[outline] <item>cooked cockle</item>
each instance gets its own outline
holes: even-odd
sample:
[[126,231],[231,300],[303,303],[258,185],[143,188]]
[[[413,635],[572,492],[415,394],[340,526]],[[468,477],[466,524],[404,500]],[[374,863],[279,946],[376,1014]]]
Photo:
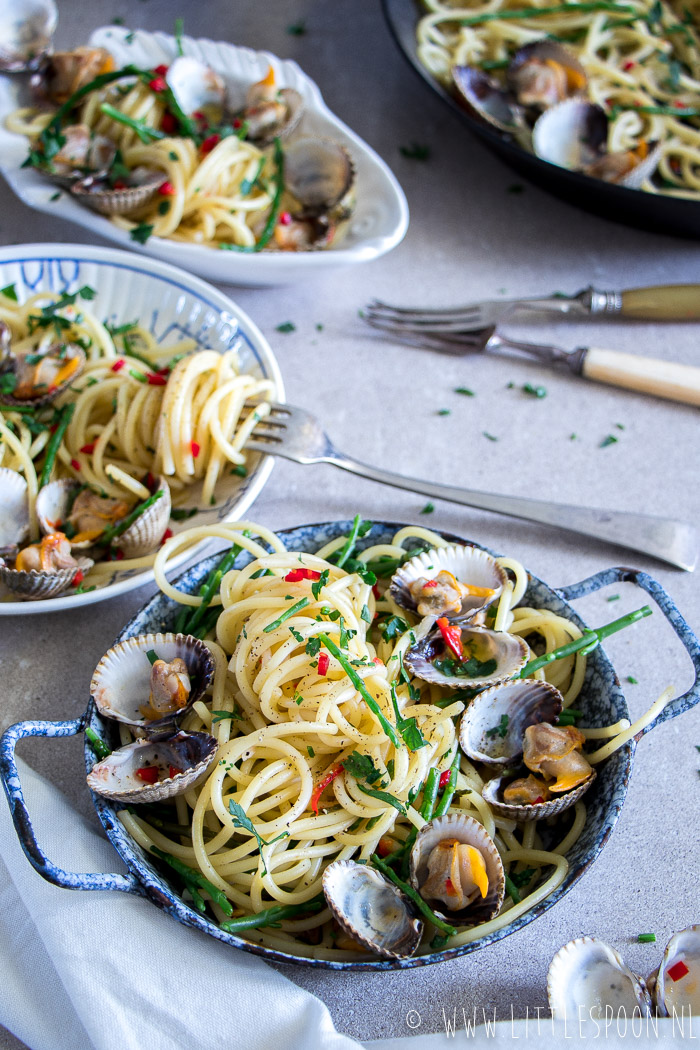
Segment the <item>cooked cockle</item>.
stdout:
[[648,980],[658,1011],[663,1016],[693,1017],[700,1015],[700,925],[694,925],[673,935],[667,944],[662,961],[657,973]]
[[21,599],[37,600],[56,596],[73,585],[78,585],[95,562],[86,558],[73,559],[68,539],[59,531],[46,536],[38,543],[29,545],[17,553],[12,568],[7,559],[0,558],[0,580]]
[[100,713],[147,733],[160,735],[181,718],[205,693],[214,673],[214,663],[208,648],[198,639],[190,635],[153,633],[133,637],[118,643],[105,653],[92,676],[90,692]]
[[575,939],[562,947],[553,958],[548,971],[547,987],[550,1010],[555,1020],[571,1020],[582,1017],[581,1012],[590,1017],[617,1016],[620,1010],[627,1019],[650,1014],[651,999],[645,982],[627,966],[620,954],[605,942],[597,938],[587,936]]
[[358,946],[383,957],[398,958],[411,956],[418,949],[423,929],[423,922],[413,914],[411,905],[398,888],[374,868],[348,860],[340,860],[331,864],[325,869],[322,882],[324,895],[335,918],[345,932]]
[[247,138],[261,145],[271,143],[275,137],[285,137],[295,129],[302,115],[304,106],[302,97],[296,90],[287,88],[279,89],[277,85],[274,71],[270,65],[265,77],[252,85],[247,91],[245,107],[241,116],[247,125]]
[[86,173],[103,175],[108,171],[116,156],[116,146],[110,139],[102,135],[94,135],[86,124],[69,125],[62,129],[61,136],[64,141],[59,151],[52,156],[47,166],[47,172],[60,177],[59,181],[67,182],[84,177]]
[[586,736],[574,726],[554,726],[544,722],[528,727],[525,732],[523,755],[524,764],[535,773],[543,774],[550,792],[557,793],[570,790],[589,777],[593,770],[580,749],[585,745]]
[[181,794],[193,788],[205,778],[216,758],[218,743],[211,735],[201,732],[189,732],[179,731],[169,738],[156,740],[138,740],[114,751],[94,766],[87,777],[88,786],[97,793],[125,804],[163,801]]
[[538,40],[524,46],[515,53],[508,68],[507,77],[508,83],[522,106],[542,111],[565,99],[586,93],[588,79],[584,69],[574,55],[555,41]]
[[458,924],[470,924],[486,921],[498,912],[503,901],[505,882],[503,865],[495,845],[481,824],[465,814],[452,814],[434,819],[421,829],[412,848],[410,861],[411,883],[428,903],[437,904],[436,914],[442,915]]
[[63,104],[78,90],[93,80],[97,76],[115,69],[113,56],[106,49],[83,46],[67,52],[55,52],[46,59],[39,72],[32,80],[32,87],[39,96],[57,104]]
[[531,774],[526,777],[513,779],[503,791],[503,798],[505,802],[520,805],[538,804],[549,800],[551,796],[546,782]]
[[496,632],[484,628],[447,622],[445,618],[434,619],[427,616],[414,631],[415,642],[405,653],[404,662],[413,674],[426,681],[453,688],[457,685],[465,685],[483,687],[493,686],[513,678],[520,672],[527,659],[528,647],[522,638],[504,631]]
[[445,616],[451,621],[471,621],[499,597],[506,582],[506,573],[491,555],[477,547],[453,545],[426,551],[404,563],[392,577],[390,588],[391,597],[401,607],[420,616]]
[[79,536],[82,540],[93,540],[100,536],[108,526],[125,517],[129,512],[133,504],[123,499],[115,499],[104,496],[86,488],[79,491],[74,501],[67,520],[75,531],[74,542],[78,541]]
[[86,362],[86,356],[82,348],[72,343],[53,343],[45,350],[29,354],[15,354],[8,349],[0,364],[0,372],[14,374],[15,381],[10,391],[0,394],[0,403],[10,406],[42,405],[57,398],[82,371]]
[[172,661],[168,662],[161,659],[155,660],[151,669],[150,682],[150,690],[148,704],[142,705],[139,709],[145,718],[150,719],[158,718],[167,713],[178,711],[186,707],[191,689],[191,681],[185,661],[179,657],[175,657]]
[[32,544],[20,551],[15,560],[15,570],[24,572],[39,571],[50,573],[54,573],[64,569],[77,569],[80,563],[72,556],[70,544],[65,535],[57,532],[44,536],[39,543]]

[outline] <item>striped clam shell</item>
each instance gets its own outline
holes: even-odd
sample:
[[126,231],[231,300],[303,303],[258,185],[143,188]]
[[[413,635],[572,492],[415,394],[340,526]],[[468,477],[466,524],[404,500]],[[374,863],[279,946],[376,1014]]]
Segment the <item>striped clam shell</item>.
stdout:
[[165,478],[160,475],[157,480],[157,487],[153,492],[162,491],[162,496],[143,513],[114,543],[124,554],[125,558],[138,558],[155,550],[160,543],[168,527],[171,509],[171,498],[169,486]]
[[72,196],[98,213],[109,216],[114,215],[128,215],[149,203],[157,195],[159,187],[165,182],[165,174],[161,171],[152,171],[135,185],[128,185],[121,188],[110,188],[94,178],[88,177],[72,183],[70,189]]
[[554,955],[548,971],[547,988],[549,1004],[553,1019],[560,1021],[579,1019],[581,1009],[584,1016],[603,1017],[612,1010],[616,1018],[621,1008],[629,1021],[635,1016],[648,1016],[651,1011],[651,998],[645,981],[628,968],[620,954],[605,942],[595,937],[583,936],[568,942]]
[[428,876],[428,859],[432,850],[443,840],[454,839],[477,848],[484,859],[488,881],[488,890],[485,898],[478,897],[459,912],[449,911],[440,900],[435,908],[432,902],[428,902],[436,913],[451,922],[461,925],[486,922],[497,914],[503,902],[505,891],[505,875],[502,861],[493,841],[480,823],[466,814],[450,814],[433,819],[419,831],[412,849],[410,859],[410,881],[413,887],[419,891]]
[[[459,739],[462,750],[473,760],[501,769],[522,759],[524,732],[528,726],[541,722],[554,723],[563,708],[563,698],[558,689],[546,682],[534,679],[520,679],[496,686],[479,693],[469,704],[462,716],[459,731]],[[497,729],[502,719],[506,722],[503,736]]]
[[[135,727],[149,734],[161,733],[183,716],[204,693],[213,678],[214,664],[210,651],[204,643],[191,635],[153,633],[136,636],[119,642],[104,654],[93,673],[90,688],[91,695],[101,715]],[[147,654],[153,650],[159,658],[169,663],[177,656],[185,661],[191,681],[191,689],[186,706],[175,712],[165,714],[162,718],[150,720],[145,718],[139,708],[149,702],[151,665]]]
[[324,871],[322,883],[324,895],[335,918],[346,933],[370,952],[388,958],[404,958],[413,955],[417,949],[422,935],[423,922],[413,914],[410,903],[397,887],[374,868],[347,860],[340,860],[329,865]]
[[[184,793],[202,781],[216,759],[218,744],[215,738],[206,733],[180,731],[171,737],[156,741],[138,740],[115,751],[95,765],[86,778],[91,791],[124,804],[164,801]],[[168,774],[151,785],[137,774],[137,770],[157,765],[160,773]],[[170,777],[170,766],[181,771]]]
[[[283,120],[275,124],[261,126],[259,133],[255,133],[253,128],[249,129],[247,137],[252,142],[261,147],[269,145],[277,138],[283,139],[289,137],[298,126],[304,113],[305,103],[300,93],[292,88],[283,88],[278,91],[279,100],[285,103],[286,110]],[[245,111],[242,119],[246,119]]]
[[502,797],[502,791],[514,778],[510,776],[499,777],[489,780],[484,786],[482,793],[484,800],[488,802],[493,812],[507,818],[520,822],[545,819],[559,814],[571,807],[588,791],[596,777],[596,773],[594,769],[589,776],[574,788],[544,802],[528,805],[519,805],[503,802]]
[[29,517],[28,486],[25,478],[16,471],[3,466],[0,470],[0,550],[20,545],[29,537]]
[[506,581],[506,573],[491,555],[476,546],[452,545],[423,552],[403,564],[393,575],[390,586],[390,594],[397,605],[418,615],[416,601],[409,591],[410,584],[421,578],[434,579],[442,569],[448,571],[461,583],[492,590],[492,596],[467,595],[463,598],[461,611],[457,613],[446,613],[447,618],[452,622],[466,622],[499,598]]
[[[648,981],[659,1015],[663,1016],[694,1017],[700,1016],[700,932],[700,925],[693,925],[672,935],[666,947],[660,967]],[[680,976],[669,974],[678,963],[683,964],[683,971]]]
[[434,618],[427,617],[413,630],[417,641],[405,652],[404,663],[414,675],[426,681],[450,688],[460,687],[483,688],[499,685],[515,677],[526,663],[529,650],[525,641],[518,636],[503,632],[496,632],[480,627],[472,627],[468,624],[459,624],[463,643],[471,641],[479,644],[482,651],[488,651],[496,662],[496,667],[492,672],[472,677],[446,674],[434,665],[435,659],[451,656],[446,647],[440,629],[436,627]]
[[51,598],[55,597],[71,587],[78,572],[87,573],[94,563],[91,559],[82,557],[77,559],[77,566],[53,572],[39,571],[35,570],[27,571],[18,570],[11,568],[0,557],[0,581],[20,599],[32,601]]

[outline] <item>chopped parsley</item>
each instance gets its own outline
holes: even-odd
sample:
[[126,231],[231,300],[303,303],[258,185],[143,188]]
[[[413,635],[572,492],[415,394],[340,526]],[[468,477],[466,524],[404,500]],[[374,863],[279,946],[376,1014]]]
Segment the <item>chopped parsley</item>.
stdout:
[[421,731],[417,724],[415,717],[406,718],[402,717],[399,708],[394,684],[392,682],[391,691],[391,697],[396,719],[396,724],[398,731],[407,747],[412,751],[416,751],[423,747],[428,743],[423,736]]
[[498,437],[497,437],[493,435],[488,432],[484,431],[482,433],[484,437],[493,442],[494,442],[498,441]]
[[263,876],[267,874],[264,858],[262,851],[263,846],[270,845],[281,839],[289,836],[289,832],[287,831],[281,833],[271,840],[265,840],[260,836],[252,822],[247,816],[242,807],[235,800],[229,799],[229,811],[232,817],[235,828],[242,828],[250,832],[257,840],[263,867]]
[[497,735],[501,738],[505,738],[508,732],[509,716],[506,714],[502,714],[498,725],[492,727],[486,730],[486,736],[493,740]]
[[198,513],[198,508],[172,508],[170,516],[174,521],[182,521],[190,519]]
[[547,396],[547,391],[545,387],[540,385],[535,386],[527,381],[522,388],[523,392],[535,397],[541,399]]
[[292,321],[287,321],[276,326],[275,330],[280,333],[285,334],[291,333],[296,330],[296,326]]
[[152,234],[154,228],[153,224],[149,224],[141,222],[130,231],[130,238],[136,242],[141,244],[145,244]]
[[614,444],[618,442],[618,438],[612,435],[608,435],[600,442],[599,447],[604,448]]
[[322,588],[327,584],[329,577],[329,570],[326,569],[321,572],[321,577],[317,580],[312,582],[311,589],[314,599],[318,600]]
[[317,637],[308,638],[305,648],[305,653],[310,656],[313,657],[317,656],[320,651],[321,643]]
[[394,615],[384,620],[379,627],[384,641],[389,641],[409,630],[409,624],[399,616]]
[[420,512],[422,514],[430,514],[434,512],[435,508],[433,502],[427,502]]
[[373,759],[369,756],[356,751],[353,751],[341,764],[345,770],[349,773],[357,780],[363,780],[370,785],[381,779],[382,773],[375,765]]
[[628,675],[626,679],[628,683],[633,684],[638,684],[638,680],[634,676],[630,675]]
[[0,290],[0,294],[16,302],[18,301],[15,283],[9,284],[1,289]]
[[371,624],[372,620],[372,616],[368,606],[365,604],[362,608],[361,614],[361,618],[365,623]]
[[454,392],[462,395],[472,397],[476,394],[470,388],[464,387],[458,387],[454,388]]
[[437,415],[442,416],[447,416],[451,414],[451,410],[447,408],[442,408],[437,411]]
[[413,142],[408,146],[400,146],[399,151],[404,158],[424,161],[429,159],[431,155],[431,151],[429,146],[415,142]]
[[287,26],[286,31],[289,35],[298,36],[304,35],[306,32],[306,24],[304,19],[301,19]]
[[480,661],[476,657],[472,657],[465,661],[458,661],[450,657],[446,657],[442,659],[436,659],[432,661],[433,666],[443,674],[449,677],[464,677],[469,678],[486,677],[494,672],[498,666],[495,658],[485,661]]

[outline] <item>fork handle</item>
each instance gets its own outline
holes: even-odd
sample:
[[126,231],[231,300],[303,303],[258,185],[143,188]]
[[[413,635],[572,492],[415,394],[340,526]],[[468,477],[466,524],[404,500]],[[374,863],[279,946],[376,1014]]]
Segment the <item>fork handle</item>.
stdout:
[[620,313],[626,317],[660,321],[671,320],[700,320],[700,285],[672,285],[630,289],[620,293]]
[[634,354],[591,347],[582,352],[580,370],[582,375],[589,379],[688,404],[700,406],[700,367],[693,366],[644,357]]
[[321,456],[320,461],[328,462],[350,472],[372,480],[439,499],[548,525],[592,537],[652,556],[677,567],[691,572],[696,565],[699,537],[694,527],[687,523],[653,516],[560,504],[527,498],[506,496],[469,490],[408,477],[367,465],[334,451],[332,455]]

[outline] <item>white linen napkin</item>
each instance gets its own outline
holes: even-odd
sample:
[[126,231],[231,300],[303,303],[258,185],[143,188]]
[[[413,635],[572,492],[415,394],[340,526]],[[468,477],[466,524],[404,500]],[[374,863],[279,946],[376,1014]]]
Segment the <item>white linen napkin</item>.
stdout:
[[[326,1005],[254,956],[233,949],[171,919],[143,898],[120,892],[77,892],[50,885],[33,870],[19,845],[7,805],[0,800],[0,1022],[33,1050],[212,1050],[231,1048],[250,1050],[358,1050],[363,1045],[369,1050],[451,1050],[459,1044],[476,1050],[516,1050],[527,1043],[538,1050],[556,1050],[576,1044],[630,1050],[650,1043],[659,1048],[700,1038],[700,1019],[683,1033],[661,1021],[658,1042],[653,1028],[622,1033],[613,1025],[596,1035],[590,1019],[582,1032],[574,1021],[566,1028],[549,1022],[502,1021],[467,1033],[459,1023],[452,1033],[374,1040],[363,1044],[336,1031]],[[69,870],[89,872],[126,870],[111,845],[77,813],[55,789],[18,759],[25,796],[40,844],[51,860]]]

